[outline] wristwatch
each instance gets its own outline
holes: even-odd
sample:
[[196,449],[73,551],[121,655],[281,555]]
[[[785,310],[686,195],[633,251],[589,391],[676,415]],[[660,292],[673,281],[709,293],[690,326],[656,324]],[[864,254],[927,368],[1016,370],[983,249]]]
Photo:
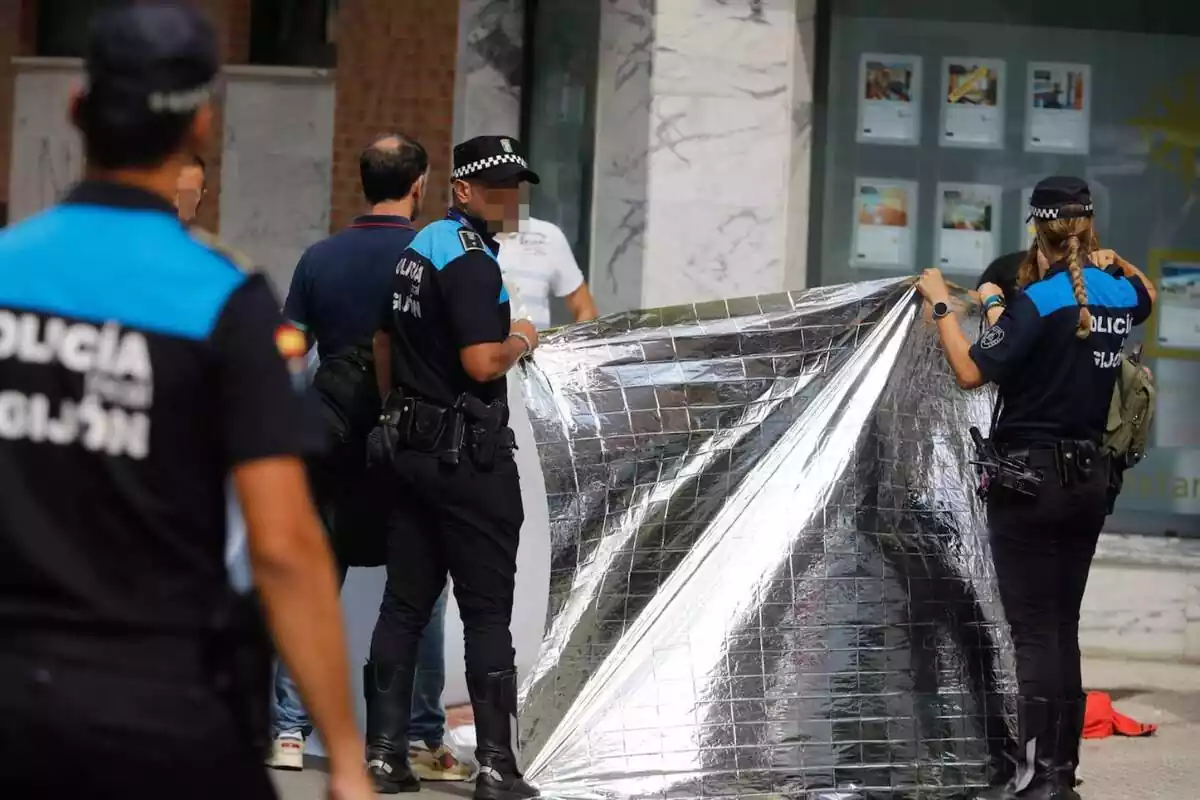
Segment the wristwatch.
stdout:
[[932,313],[933,319],[937,320],[945,317],[950,314],[950,309],[947,303],[943,302],[938,302],[933,304]]
[[996,307],[1005,307],[1005,301],[1003,295],[989,295],[983,299],[982,307],[985,313]]

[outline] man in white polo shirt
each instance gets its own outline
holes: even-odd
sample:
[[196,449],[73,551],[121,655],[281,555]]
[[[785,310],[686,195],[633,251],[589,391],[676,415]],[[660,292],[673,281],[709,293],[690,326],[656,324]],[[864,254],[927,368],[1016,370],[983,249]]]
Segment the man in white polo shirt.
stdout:
[[563,297],[575,323],[595,319],[598,315],[593,299],[564,233],[555,224],[542,220],[530,218],[520,222],[520,232],[500,234],[496,237],[500,244],[499,261],[506,282],[511,287],[515,287],[529,317],[537,329],[550,328],[550,296]]

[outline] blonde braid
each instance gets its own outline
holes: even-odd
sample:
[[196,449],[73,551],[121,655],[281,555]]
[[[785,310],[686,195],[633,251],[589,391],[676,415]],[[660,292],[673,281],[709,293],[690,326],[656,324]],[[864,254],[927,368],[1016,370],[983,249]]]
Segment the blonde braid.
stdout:
[[1090,334],[1092,318],[1090,311],[1087,307],[1088,299],[1083,274],[1083,265],[1080,259],[1081,243],[1078,235],[1070,235],[1066,241],[1066,260],[1075,298],[1080,307],[1079,318],[1075,336],[1080,339],[1086,339]]
[[1039,249],[1037,237],[1036,236],[1025,258],[1020,265],[1018,270],[1017,283],[1018,287],[1023,289],[1025,287],[1039,279],[1038,260],[1038,253]]

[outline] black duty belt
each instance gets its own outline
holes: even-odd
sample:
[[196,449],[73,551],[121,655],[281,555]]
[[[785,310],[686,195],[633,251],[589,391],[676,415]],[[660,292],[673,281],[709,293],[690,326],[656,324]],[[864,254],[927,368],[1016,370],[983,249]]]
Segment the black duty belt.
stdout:
[[1084,440],[1066,440],[1054,443],[1037,444],[1020,447],[1002,447],[1001,452],[1009,458],[1045,473],[1056,474],[1063,487],[1088,483],[1094,480],[1108,481],[1107,467],[1108,457],[1095,442]]
[[491,470],[498,458],[510,457],[516,448],[515,439],[508,425],[509,411],[506,403],[500,400],[487,403],[472,395],[463,393],[450,407],[396,391],[385,404],[382,424],[394,426],[396,447],[436,455],[448,466],[458,466],[464,453],[478,469]]
[[1056,475],[1063,487],[1088,483],[1094,480],[1109,481],[1108,458],[1095,442],[1071,440],[1028,446],[1010,446],[984,439],[977,428],[972,427],[969,432],[976,448],[976,457],[973,463],[981,479],[977,493],[984,498],[993,488],[1003,488],[1020,495],[1035,497],[1040,493],[1044,479],[1049,475]]

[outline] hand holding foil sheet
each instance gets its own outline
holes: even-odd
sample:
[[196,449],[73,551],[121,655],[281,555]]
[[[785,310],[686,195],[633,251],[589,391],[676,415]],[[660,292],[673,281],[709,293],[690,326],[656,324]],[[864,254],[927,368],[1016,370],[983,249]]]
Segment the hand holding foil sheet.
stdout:
[[538,664],[523,688],[523,729],[529,777],[551,798],[924,798],[969,796],[1006,740],[1005,694],[1012,691],[1010,658],[996,596],[966,431],[989,417],[991,395],[957,390],[909,280],[893,280],[617,315],[548,334],[522,381],[546,482],[552,543],[550,617]]

